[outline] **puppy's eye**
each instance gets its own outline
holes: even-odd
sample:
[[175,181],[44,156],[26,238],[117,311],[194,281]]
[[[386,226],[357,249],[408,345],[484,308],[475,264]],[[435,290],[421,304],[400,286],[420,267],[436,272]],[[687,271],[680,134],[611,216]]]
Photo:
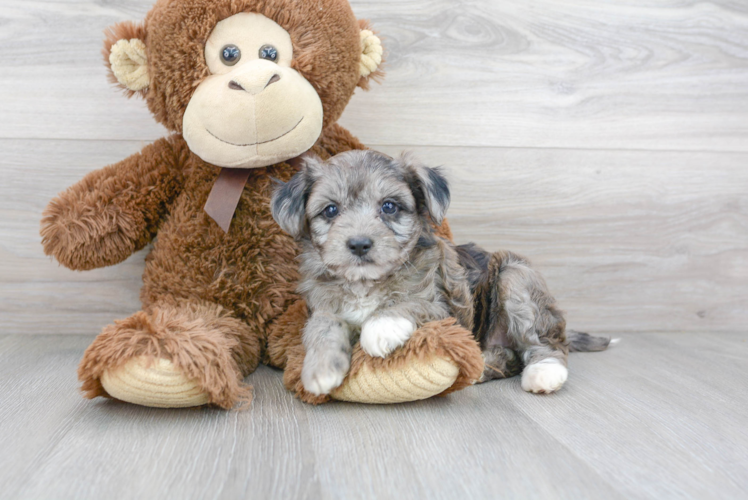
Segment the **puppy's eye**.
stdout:
[[325,216],[329,219],[331,219],[335,217],[338,213],[338,208],[336,205],[332,204],[325,208],[323,212]]
[[278,51],[274,46],[270,45],[265,45],[259,49],[259,58],[264,59],[274,62],[277,60],[278,55]]
[[383,213],[390,215],[394,214],[397,212],[398,208],[396,204],[390,201],[385,201],[382,205],[381,209]]
[[236,46],[231,44],[224,47],[221,52],[221,59],[223,63],[228,66],[232,66],[236,64],[241,58],[241,50]]

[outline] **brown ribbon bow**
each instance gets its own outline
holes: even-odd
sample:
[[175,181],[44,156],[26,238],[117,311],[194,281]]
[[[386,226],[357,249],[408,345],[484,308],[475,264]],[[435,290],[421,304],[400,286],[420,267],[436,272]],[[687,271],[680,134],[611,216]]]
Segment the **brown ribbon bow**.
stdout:
[[[250,174],[251,169],[233,168],[222,168],[220,173],[213,186],[204,207],[205,212],[219,225],[224,232],[228,232],[231,223],[243,191]],[[303,155],[298,156],[285,162],[291,166],[298,169],[300,165]]]

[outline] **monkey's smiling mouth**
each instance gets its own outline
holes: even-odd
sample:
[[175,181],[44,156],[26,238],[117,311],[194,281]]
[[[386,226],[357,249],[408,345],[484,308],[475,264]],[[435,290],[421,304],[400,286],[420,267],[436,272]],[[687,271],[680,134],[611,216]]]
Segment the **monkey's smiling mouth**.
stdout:
[[275,141],[287,135],[297,128],[303,120],[304,118],[303,116],[296,125],[289,130],[278,136],[272,139],[264,141],[246,144],[237,144],[226,141],[213,134],[209,129],[205,129],[211,136],[220,141],[227,144],[234,146],[241,147],[245,147],[259,145],[264,144]]

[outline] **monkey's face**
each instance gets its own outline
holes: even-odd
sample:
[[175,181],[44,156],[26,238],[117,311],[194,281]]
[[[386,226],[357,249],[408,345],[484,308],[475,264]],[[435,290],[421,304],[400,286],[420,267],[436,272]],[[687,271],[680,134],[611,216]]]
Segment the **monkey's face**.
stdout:
[[382,60],[382,45],[365,22],[356,19],[347,0],[158,0],[142,24],[120,22],[108,31],[104,52],[111,70],[110,79],[126,90],[128,96],[139,95],[144,97],[155,118],[171,131],[182,134],[192,152],[207,162],[221,167],[256,168],[290,159],[310,149],[325,130],[337,121],[357,86],[366,88],[370,79],[379,75],[378,67]]
[[183,121],[183,135],[191,150],[205,161],[221,167],[256,168],[294,157],[310,149],[322,132],[323,116],[322,102],[312,85],[291,66],[293,59],[293,47],[289,33],[276,23],[261,14],[251,13],[240,13],[219,22],[211,34],[205,46],[205,58],[211,74],[199,84],[186,109]]

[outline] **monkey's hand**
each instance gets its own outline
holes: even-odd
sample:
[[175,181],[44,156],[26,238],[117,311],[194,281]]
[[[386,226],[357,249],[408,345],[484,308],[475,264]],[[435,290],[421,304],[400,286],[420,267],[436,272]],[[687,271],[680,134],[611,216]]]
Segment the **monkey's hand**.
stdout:
[[119,263],[144,246],[153,238],[171,203],[180,191],[183,184],[182,166],[190,153],[180,135],[159,140],[121,162],[90,173],[51,201],[44,211],[40,231],[45,254],[52,256],[65,266],[74,270],[87,270]]

